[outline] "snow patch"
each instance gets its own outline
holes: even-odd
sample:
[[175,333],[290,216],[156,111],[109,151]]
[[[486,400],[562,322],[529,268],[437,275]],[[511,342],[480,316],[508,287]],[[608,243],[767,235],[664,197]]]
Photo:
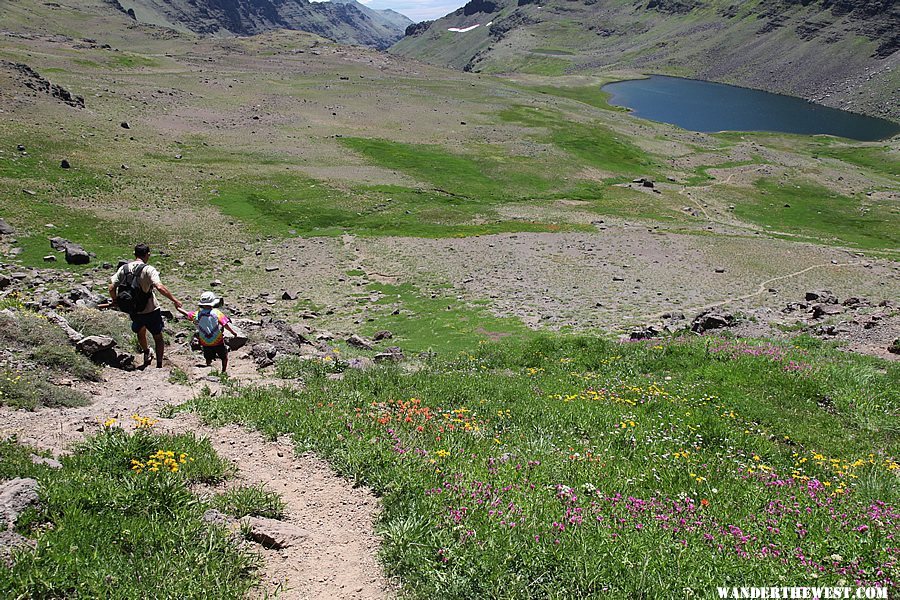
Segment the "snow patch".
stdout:
[[480,24],[476,24],[465,28],[456,28],[454,27],[448,28],[448,31],[454,32],[463,33],[473,30],[476,28],[480,27]]

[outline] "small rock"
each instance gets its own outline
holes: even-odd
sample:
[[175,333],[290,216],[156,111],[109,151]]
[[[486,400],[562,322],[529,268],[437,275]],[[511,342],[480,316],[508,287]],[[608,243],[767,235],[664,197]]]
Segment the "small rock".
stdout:
[[379,341],[393,338],[393,333],[387,330],[377,331],[373,336],[373,341]]
[[60,168],[65,169],[69,169],[72,167],[67,159],[62,159],[60,163]]
[[121,128],[126,129],[126,130],[130,129],[130,124],[126,121],[124,121],[120,123]]
[[50,468],[55,469],[61,469],[63,464],[58,461],[52,458],[48,458],[39,456],[31,453],[30,458],[33,464],[40,465],[44,465]]
[[374,366],[374,361],[367,357],[354,357],[347,362],[348,368],[361,370],[365,370]]
[[8,224],[4,219],[0,219],[0,235],[11,235],[15,233],[14,228]]
[[218,279],[216,279],[209,283],[210,287],[218,287],[222,286],[222,281]]
[[277,271],[281,268],[280,267],[273,265],[269,265],[265,267],[265,271],[268,272],[273,272]]
[[247,535],[250,539],[269,549],[283,549],[302,542],[308,537],[307,533],[295,525],[269,518],[251,516],[241,520],[249,531]]
[[46,262],[55,262],[57,259],[55,255],[47,255],[43,257],[43,261]]
[[16,478],[0,485],[0,530],[13,529],[19,517],[27,508],[37,506],[39,501],[38,489],[39,485],[35,479],[27,478]]
[[288,291],[284,291],[281,297],[283,299],[281,300],[291,301],[296,300],[298,296],[296,293]]

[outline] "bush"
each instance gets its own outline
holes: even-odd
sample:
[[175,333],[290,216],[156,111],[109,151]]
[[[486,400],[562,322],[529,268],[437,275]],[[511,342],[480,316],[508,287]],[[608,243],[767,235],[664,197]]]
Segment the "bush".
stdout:
[[7,368],[0,369],[0,404],[14,408],[34,410],[40,407],[68,407],[83,406],[89,403],[88,397],[73,388],[56,386],[49,382],[52,373],[41,369],[31,371],[27,374]]
[[213,497],[210,501],[211,506],[227,514],[240,518],[247,516],[257,516],[275,519],[281,519],[284,515],[285,504],[277,493],[265,490],[265,486],[261,485],[240,486]]

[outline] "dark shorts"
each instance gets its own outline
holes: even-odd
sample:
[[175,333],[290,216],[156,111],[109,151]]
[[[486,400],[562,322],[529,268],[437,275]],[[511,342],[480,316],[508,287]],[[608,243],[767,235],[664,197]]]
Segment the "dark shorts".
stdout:
[[224,343],[214,346],[202,346],[204,358],[207,362],[209,362],[217,358],[223,360],[227,357],[228,349],[226,345]]
[[160,310],[156,310],[149,313],[131,315],[132,322],[131,327],[133,332],[138,333],[142,328],[146,327],[149,332],[153,335],[158,335],[162,333],[164,326],[164,322]]

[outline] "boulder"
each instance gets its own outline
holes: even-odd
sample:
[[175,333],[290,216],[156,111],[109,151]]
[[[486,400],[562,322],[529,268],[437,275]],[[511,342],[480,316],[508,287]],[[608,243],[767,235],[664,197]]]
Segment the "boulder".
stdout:
[[35,479],[27,478],[15,478],[0,485],[0,530],[13,529],[20,515],[28,508],[37,506],[39,502],[38,483]]
[[60,168],[65,169],[69,169],[71,166],[68,160],[66,159],[62,159],[60,163]]
[[259,343],[253,345],[250,351],[250,355],[253,359],[259,368],[264,368],[274,364],[274,359],[278,353],[276,347],[270,343]]
[[295,292],[286,291],[285,290],[281,296],[282,300],[291,301],[296,300],[298,296]]
[[642,340],[651,339],[659,336],[662,333],[659,329],[652,325],[650,326],[633,329],[629,334],[629,339],[634,340]]
[[900,354],[900,338],[896,338],[887,349],[890,353],[896,354]]
[[373,336],[373,341],[379,341],[389,339],[393,337],[393,333],[387,330],[382,330],[377,332]]
[[289,324],[279,320],[272,320],[264,326],[261,333],[266,343],[273,345],[279,354],[296,354],[300,346],[307,342],[306,338],[298,332]]
[[871,307],[871,303],[868,299],[864,298],[854,297],[850,297],[843,301],[842,305],[849,308],[858,308]]
[[379,353],[374,356],[374,363],[399,362],[405,359],[404,354],[401,348],[397,347],[387,347],[384,351]]
[[823,318],[827,316],[831,316],[843,313],[844,312],[844,308],[836,304],[827,304],[822,303],[813,305],[812,310],[812,317],[815,319]]
[[55,250],[65,252],[65,258],[67,263],[72,264],[86,264],[90,262],[90,254],[86,251],[80,245],[60,237],[54,237],[50,239],[50,246]]
[[693,320],[691,326],[691,331],[698,333],[704,333],[705,331],[733,326],[735,322],[735,316],[729,313],[720,313],[708,311],[696,316]]
[[224,341],[229,350],[237,350],[245,346],[249,342],[249,338],[241,333],[237,329],[239,335],[230,336],[226,336]]
[[75,244],[71,245],[66,247],[65,252],[65,259],[68,264],[77,264],[75,265],[88,264],[90,261],[90,254],[80,246]]
[[15,233],[15,230],[4,220],[0,218],[0,235],[11,235]]
[[134,370],[135,366],[134,361],[134,356],[130,353],[121,351],[114,347],[111,347],[97,352],[91,356],[91,360],[96,363],[127,371]]
[[70,290],[68,296],[70,300],[76,302],[76,304],[83,305],[94,308],[99,304],[105,302],[105,298],[93,292],[83,284]]
[[373,350],[374,348],[371,342],[366,340],[357,334],[353,334],[345,340],[349,345],[358,348],[368,350]]
[[805,292],[805,300],[808,302],[814,302],[826,304],[837,304],[838,300],[836,296],[829,290],[815,290]]
[[0,273],[0,290],[6,289],[8,287],[12,284],[12,279],[8,276]]
[[54,290],[52,290],[40,299],[39,303],[42,307],[57,308],[61,306],[67,308],[72,306],[72,303]]
[[116,341],[111,336],[95,335],[82,338],[75,345],[77,350],[83,354],[92,357],[99,352],[112,348],[116,345]]

